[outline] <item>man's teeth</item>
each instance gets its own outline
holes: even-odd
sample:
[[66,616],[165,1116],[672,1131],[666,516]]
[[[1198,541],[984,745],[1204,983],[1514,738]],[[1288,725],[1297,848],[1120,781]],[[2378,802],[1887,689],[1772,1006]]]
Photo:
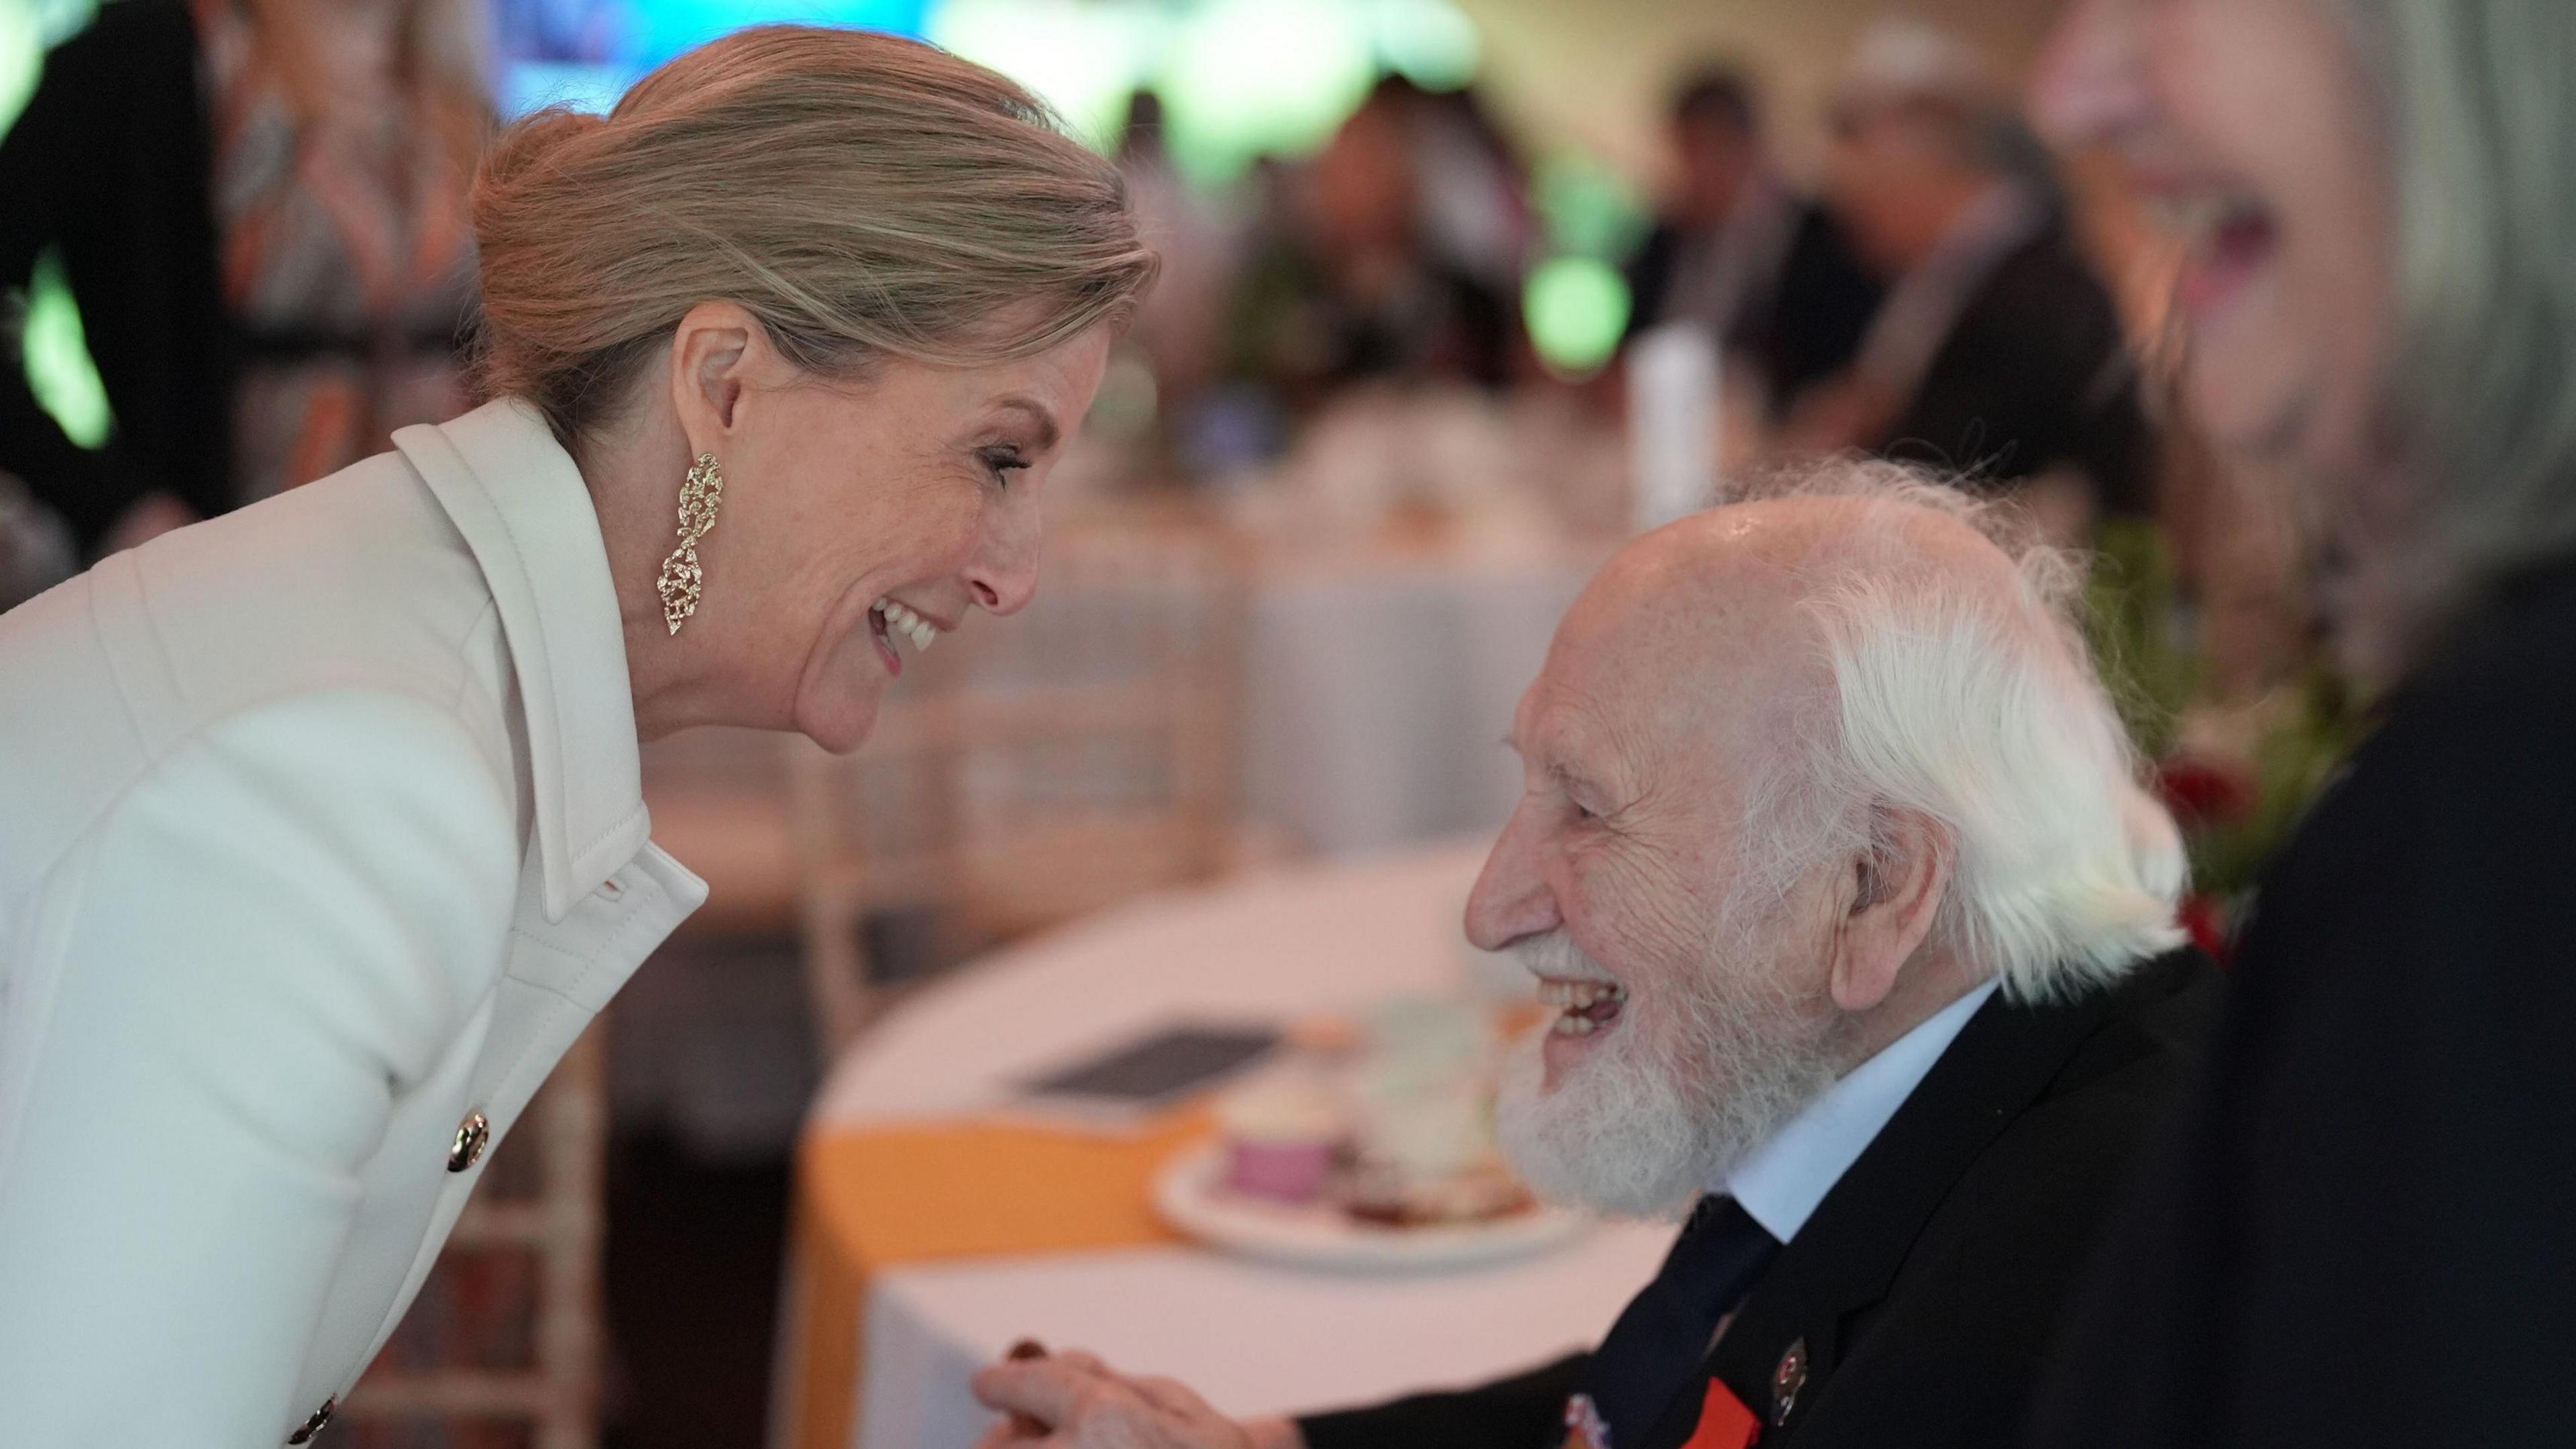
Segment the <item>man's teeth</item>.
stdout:
[[[1542,1003],[1560,1009],[1560,1014],[1550,1026],[1557,1035],[1588,1035],[1607,1025],[1627,996],[1626,988],[1614,982],[1591,981],[1541,980],[1538,995]],[[1613,1011],[1599,1017],[1593,1016],[1594,1007],[1607,1003]]]
[[899,602],[890,598],[881,598],[872,606],[886,621],[891,630],[902,634],[911,640],[917,653],[926,651],[939,633],[938,628]]
[[1573,1009],[1587,1009],[1598,1001],[1623,1001],[1627,994],[1625,988],[1617,983],[1604,981],[1547,979],[1540,982],[1538,992],[1540,1000],[1547,1005]]

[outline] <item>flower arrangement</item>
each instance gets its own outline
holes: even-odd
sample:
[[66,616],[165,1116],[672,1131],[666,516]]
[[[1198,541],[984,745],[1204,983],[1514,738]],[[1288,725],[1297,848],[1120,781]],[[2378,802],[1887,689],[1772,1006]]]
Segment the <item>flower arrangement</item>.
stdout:
[[2266,861],[2295,829],[2305,810],[2358,740],[2359,714],[2341,677],[2321,661],[2252,698],[2224,700],[2211,696],[2195,619],[2184,603],[2168,548],[2152,524],[2114,519],[2102,528],[2087,597],[2089,643],[2134,742],[2152,764],[2153,786],[2183,831],[2192,873],[2182,919],[2200,945],[2225,960],[2233,925],[2243,919]]

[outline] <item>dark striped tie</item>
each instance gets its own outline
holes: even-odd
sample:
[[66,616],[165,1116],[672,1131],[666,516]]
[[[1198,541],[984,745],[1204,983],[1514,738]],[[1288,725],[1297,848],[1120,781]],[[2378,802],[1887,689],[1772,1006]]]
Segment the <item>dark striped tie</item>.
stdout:
[[1700,1367],[1725,1316],[1742,1302],[1781,1246],[1730,1197],[1707,1196],[1697,1204],[1658,1274],[1622,1313],[1589,1362],[1583,1390],[1610,1438],[1597,1449],[1644,1449],[1643,1440],[1679,1395],[1698,1386]]

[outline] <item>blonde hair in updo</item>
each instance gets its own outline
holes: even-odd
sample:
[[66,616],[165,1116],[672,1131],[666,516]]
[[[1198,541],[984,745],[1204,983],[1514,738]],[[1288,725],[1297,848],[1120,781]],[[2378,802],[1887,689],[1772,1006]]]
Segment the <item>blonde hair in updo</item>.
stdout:
[[847,376],[882,355],[962,366],[1036,354],[1128,313],[1156,273],[1116,167],[1066,136],[1040,102],[1008,79],[925,45],[879,33],[772,25],[741,31],[672,60],[645,78],[605,117],[549,108],[508,127],[486,154],[472,194],[484,294],[475,368],[482,393],[525,397],[569,447],[620,401],[627,381],[694,304],[725,299],[751,310],[783,353],[808,370]]

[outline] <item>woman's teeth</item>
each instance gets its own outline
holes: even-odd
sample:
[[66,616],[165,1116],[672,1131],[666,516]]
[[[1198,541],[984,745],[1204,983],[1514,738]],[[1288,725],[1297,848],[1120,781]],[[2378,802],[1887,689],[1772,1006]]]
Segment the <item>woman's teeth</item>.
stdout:
[[2144,209],[2162,229],[2187,243],[2212,233],[2237,203],[2224,193],[2204,189],[2150,196],[2144,200]]
[[1626,988],[1614,982],[1542,979],[1539,986],[1539,998],[1543,1004],[1559,1008],[1561,1012],[1549,1028],[1554,1034],[1569,1036],[1588,1035],[1609,1025],[1618,1015],[1627,997]]
[[903,634],[913,643],[916,653],[925,652],[940,632],[936,626],[923,619],[898,601],[888,598],[880,598],[870,607],[885,620],[890,632]]
[[2270,235],[2270,214],[2252,197],[2225,190],[2201,189],[2150,197],[2146,203],[2149,214],[2193,256],[2206,258],[2227,249],[2231,243],[2254,234]]

